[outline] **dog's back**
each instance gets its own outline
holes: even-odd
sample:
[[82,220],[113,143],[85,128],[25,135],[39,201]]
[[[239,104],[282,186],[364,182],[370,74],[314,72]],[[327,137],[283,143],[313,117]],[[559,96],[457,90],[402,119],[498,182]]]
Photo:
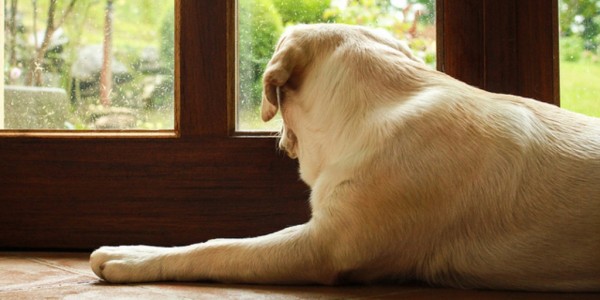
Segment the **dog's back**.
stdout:
[[[488,93],[449,79],[438,88],[447,89],[428,117],[432,119],[427,126],[440,128],[438,135],[428,136],[435,145],[434,151],[442,155],[429,172],[437,172],[438,183],[445,189],[454,189],[449,193],[439,193],[445,203],[440,204],[438,236],[430,239],[436,245],[422,266],[422,276],[431,282],[467,287],[550,290],[600,290],[600,119],[569,112],[549,104],[514,96]],[[420,166],[428,166],[428,162],[422,161]]]

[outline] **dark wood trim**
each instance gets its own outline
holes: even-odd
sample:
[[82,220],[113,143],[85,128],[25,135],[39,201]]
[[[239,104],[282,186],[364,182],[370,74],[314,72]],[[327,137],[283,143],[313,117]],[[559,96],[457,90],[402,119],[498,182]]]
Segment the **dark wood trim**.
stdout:
[[483,2],[483,28],[485,35],[483,42],[484,54],[484,72],[482,80],[484,81],[484,88],[490,91],[514,94],[519,94],[519,89],[518,78],[515,74],[515,70],[519,69],[517,58],[519,54],[517,42],[517,17],[516,13],[518,0],[504,0],[502,1],[487,1]]
[[238,30],[237,7],[237,0],[233,1],[227,1],[228,4],[227,9],[227,22],[228,20],[227,33],[228,64],[227,66],[228,74],[227,81],[228,85],[227,92],[228,90],[227,103],[227,118],[228,116],[227,128],[230,136],[235,136],[239,133],[236,132],[237,128],[237,109],[238,107],[237,98],[239,86],[239,80],[237,72],[238,66],[238,55],[237,34]]
[[191,140],[144,139],[138,140],[94,139],[75,140],[65,139],[14,139],[2,141],[0,149],[0,192],[0,248],[56,248],[87,249],[106,244],[135,244],[178,245],[201,241],[217,237],[244,237],[262,234],[306,221],[308,217],[307,188],[297,180],[296,163],[275,153],[274,141],[269,139],[217,139],[208,137]]
[[438,52],[444,53],[439,59],[439,68],[450,75],[472,85],[494,92],[515,94],[533,98],[550,103],[559,104],[558,45],[558,5],[557,0],[529,0],[525,1],[511,0],[438,0]]
[[443,53],[441,57],[438,55],[438,64],[440,70],[452,76],[469,84],[479,87],[484,88],[483,76],[484,72],[483,12],[483,2],[480,0],[437,0],[438,7],[437,12],[437,53]]
[[526,1],[517,1],[519,5],[517,11],[518,27],[519,71],[520,95],[559,105],[559,74],[558,67],[559,63],[558,48],[558,0],[530,0]]
[[182,2],[181,0],[175,0],[175,19],[174,28],[175,26],[174,55],[175,60],[174,69],[175,67],[174,74],[175,79],[174,84],[174,98],[175,96],[174,109],[175,118],[174,127],[174,131],[177,137],[179,137],[181,133],[181,79],[181,36],[182,32],[181,28],[182,22],[181,20]]
[[[181,90],[182,94],[181,109],[181,131],[182,137],[189,137],[205,135],[220,136],[227,136],[227,87],[228,71],[226,67],[228,57],[227,38],[228,25],[226,11],[228,1],[184,1],[181,4],[181,37]],[[190,82],[188,78],[193,78],[194,82]],[[222,66],[217,68],[212,66]],[[195,100],[199,98],[203,100]]]
[[445,11],[446,1],[436,0],[435,8],[436,12],[435,18],[436,32],[436,69],[440,71],[445,72],[445,62],[446,62],[444,53],[445,37],[444,33],[445,31]]

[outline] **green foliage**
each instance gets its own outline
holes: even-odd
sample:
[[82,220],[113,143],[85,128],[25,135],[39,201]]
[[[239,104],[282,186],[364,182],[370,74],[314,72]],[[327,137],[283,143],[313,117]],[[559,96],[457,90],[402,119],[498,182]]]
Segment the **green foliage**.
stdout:
[[560,28],[562,36],[580,36],[584,41],[584,48],[589,51],[596,51],[600,41],[598,37],[600,34],[600,0],[560,0]]
[[346,8],[343,10],[337,7],[333,7],[325,13],[326,17],[334,19],[336,23],[351,24],[356,25],[377,26],[384,11],[389,7],[389,3],[386,1],[383,2],[374,0],[351,0]]
[[274,0],[274,4],[281,15],[284,24],[289,24],[306,23],[304,24],[325,22],[330,21],[324,17],[324,11],[330,7],[330,0]]
[[562,60],[569,62],[575,62],[580,60],[584,51],[584,44],[583,39],[579,36],[575,36],[562,37],[560,40],[560,55]]
[[277,40],[283,29],[283,24],[280,15],[273,4],[272,0],[245,0],[239,2],[239,40],[238,45],[239,49],[240,103],[243,111],[253,114],[257,114],[256,110],[259,106],[261,98],[262,88],[261,80],[264,69],[269,59],[273,52]]
[[413,0],[412,2],[421,4],[425,6],[427,13],[427,14],[422,17],[420,21],[424,24],[431,25],[435,23],[435,4],[436,0]]
[[[412,50],[427,63],[431,65],[435,65],[435,40],[434,31],[426,30],[434,26],[429,22],[433,22],[434,10],[434,1],[424,0],[409,0],[406,7],[394,7],[389,0],[349,0],[347,6],[343,9],[336,7],[332,7],[325,11],[325,17],[331,19],[337,23],[360,25],[384,29],[400,40],[407,41]],[[423,5],[425,12],[420,18],[416,17],[416,12],[412,10],[417,5]]]
[[161,33],[160,46],[161,61],[169,70],[174,70],[174,63],[175,59],[174,55],[175,35],[175,17],[173,11],[175,10],[167,10],[169,11],[164,18],[161,26],[160,33]]

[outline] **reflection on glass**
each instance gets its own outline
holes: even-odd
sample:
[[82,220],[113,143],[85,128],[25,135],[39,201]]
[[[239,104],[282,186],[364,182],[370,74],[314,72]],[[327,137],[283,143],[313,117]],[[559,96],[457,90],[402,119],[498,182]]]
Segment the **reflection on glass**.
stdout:
[[600,42],[600,0],[559,0],[560,22],[560,74],[561,106],[566,109],[600,118],[600,50],[598,46]]
[[279,130],[282,122],[277,119],[265,124],[260,119],[260,106],[262,86],[261,81],[264,69],[273,52],[275,43],[285,26],[301,23],[342,23],[363,25],[387,30],[399,39],[407,41],[415,53],[429,64],[435,65],[435,0],[279,0],[238,0],[238,42],[239,82],[237,124],[237,129],[242,131],[265,130]]
[[153,130],[174,128],[174,1],[132,0],[3,0],[4,42],[3,78],[4,90],[0,99],[0,116],[4,114],[4,120],[0,119],[0,128],[7,129],[95,130],[116,129],[132,129]]

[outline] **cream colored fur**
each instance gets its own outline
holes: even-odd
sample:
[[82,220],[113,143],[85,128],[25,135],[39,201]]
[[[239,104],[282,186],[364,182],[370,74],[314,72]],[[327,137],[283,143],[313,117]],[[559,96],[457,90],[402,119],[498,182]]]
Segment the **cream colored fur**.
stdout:
[[97,275],[109,282],[129,282],[175,280],[213,280],[225,282],[280,284],[363,282],[415,279],[442,286],[543,291],[600,291],[600,120],[574,113],[530,99],[487,92],[462,83],[423,64],[401,43],[381,33],[358,27],[339,25],[302,25],[289,28],[282,37],[264,75],[263,119],[268,122],[280,108],[284,121],[280,146],[299,160],[301,177],[311,188],[312,219],[305,224],[257,238],[216,240],[184,247],[162,248],[141,246],[103,247],[91,254],[91,265]]

